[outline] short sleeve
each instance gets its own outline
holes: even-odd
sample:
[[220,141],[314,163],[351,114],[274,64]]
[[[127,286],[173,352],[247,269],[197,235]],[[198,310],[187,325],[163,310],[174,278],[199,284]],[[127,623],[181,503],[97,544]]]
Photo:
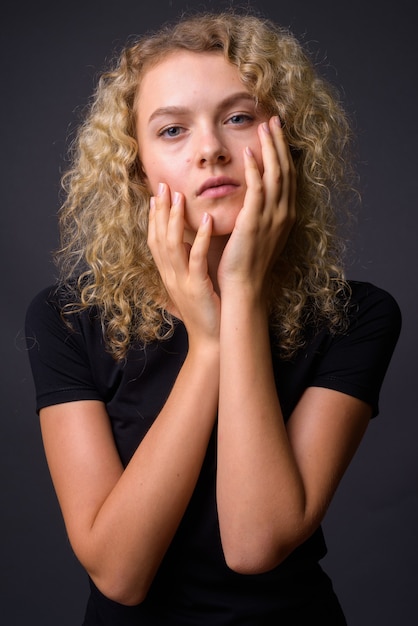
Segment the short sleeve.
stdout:
[[387,292],[370,284],[351,282],[352,292],[349,327],[344,334],[333,336],[319,363],[312,385],[331,388],[356,397],[370,404],[373,409],[373,417],[379,413],[379,393],[401,331],[401,312],[395,299]]
[[84,336],[84,330],[77,315],[72,316],[72,329],[63,319],[58,295],[54,288],[47,288],[40,293],[31,301],[26,314],[25,333],[28,352],[36,393],[36,412],[45,406],[78,400],[102,400],[101,396],[94,382]]

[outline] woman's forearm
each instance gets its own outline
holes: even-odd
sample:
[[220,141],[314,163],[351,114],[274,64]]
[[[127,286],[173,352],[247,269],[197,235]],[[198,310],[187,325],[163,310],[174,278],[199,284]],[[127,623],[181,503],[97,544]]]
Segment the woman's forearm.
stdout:
[[272,366],[266,310],[257,298],[244,296],[240,298],[224,299],[222,303],[221,334],[218,464],[217,495],[221,535],[226,559],[232,568],[244,572],[267,570],[285,557],[294,546],[295,527],[303,518],[305,499],[303,484],[287,435],[276,390]]
[[179,524],[196,484],[216,417],[219,377],[219,356],[217,347],[203,347],[188,354],[166,404],[139,446],[125,470],[120,469],[120,477],[107,479],[107,487],[98,487],[101,478],[89,476],[92,485],[84,492],[84,502],[90,494],[97,499],[97,490],[102,489],[101,503],[88,504],[77,517],[76,507],[81,508],[80,501],[74,506],[75,499],[58,486],[58,494],[63,496],[63,503],[71,501],[71,509],[63,506],[71,542],[78,557],[100,590],[111,599],[126,604],[136,604],[142,601]]
[[123,577],[132,581],[135,590],[137,577],[142,578],[147,571],[144,588],[147,588],[180,522],[195,486],[215,421],[218,395],[218,356],[216,352],[202,351],[193,355],[188,355],[170,396],[161,413],[139,447],[120,480],[97,517],[93,531],[99,542],[107,543],[106,537],[111,529],[111,543],[103,567],[109,571],[115,571],[113,563],[119,561],[123,552]]

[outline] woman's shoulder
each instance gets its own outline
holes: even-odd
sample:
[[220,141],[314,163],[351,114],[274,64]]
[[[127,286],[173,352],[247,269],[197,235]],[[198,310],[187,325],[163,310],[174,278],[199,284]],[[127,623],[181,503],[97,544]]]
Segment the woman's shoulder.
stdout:
[[60,314],[63,304],[63,297],[62,288],[56,285],[50,285],[43,288],[32,297],[26,309],[26,327],[30,326],[32,328],[38,328],[51,323],[51,320],[60,318]]
[[55,283],[44,287],[33,296],[30,301],[27,310],[29,312],[51,308],[60,308],[75,301],[74,294],[74,289],[69,285]]
[[69,325],[70,318],[76,320],[87,317],[93,319],[98,317],[96,308],[84,309],[78,305],[79,298],[76,290],[72,285],[60,284],[56,283],[44,287],[33,296],[28,305],[26,312],[26,320],[33,322],[40,321],[58,316],[61,320],[65,320],[63,314],[71,312],[71,316],[65,316]]
[[397,301],[390,292],[381,287],[369,282],[350,279],[347,282],[349,286],[351,295],[351,300],[360,302],[369,301],[381,301],[393,306],[394,304],[397,308]]
[[73,289],[69,286],[58,284],[52,284],[39,291],[31,300],[26,310],[25,325],[26,333],[29,343],[36,337],[37,343],[41,338],[44,345],[54,345],[58,343],[64,346],[79,345],[87,343],[101,345],[103,341],[103,331],[99,312],[94,309],[83,309],[78,306],[76,295]]
[[331,388],[358,398],[370,404],[373,409],[373,417],[379,413],[379,393],[397,343],[401,329],[401,311],[395,298],[387,291],[371,283],[352,280],[348,282],[348,290],[347,325],[343,330],[336,332],[326,329],[315,335],[302,353],[299,362],[299,365],[303,356],[308,362],[312,359],[314,374],[310,381],[311,385]]
[[348,309],[350,326],[357,325],[361,322],[371,324],[375,323],[378,327],[384,325],[393,330],[395,334],[399,334],[402,321],[402,314],[398,303],[394,296],[386,290],[372,283],[352,280],[348,280],[350,292],[349,301],[350,305]]

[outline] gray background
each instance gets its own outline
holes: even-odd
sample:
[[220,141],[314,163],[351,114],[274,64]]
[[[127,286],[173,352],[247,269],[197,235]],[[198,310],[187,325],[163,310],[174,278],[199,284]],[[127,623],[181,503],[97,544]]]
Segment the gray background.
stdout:
[[[402,0],[397,2],[273,0],[247,3],[292,30],[307,45],[329,79],[343,90],[345,105],[355,119],[363,199],[348,272],[350,277],[375,283],[391,292],[400,303],[404,320],[403,331],[382,391],[380,416],[372,422],[359,451],[341,485],[324,524],[330,553],[323,562],[333,578],[351,626],[412,626],[418,623],[416,612],[418,537],[417,492],[417,347],[417,157],[417,51],[413,3]],[[226,5],[221,2],[198,3],[178,1],[103,0],[66,3],[56,2],[18,2],[2,8],[1,61],[1,247],[3,279],[0,331],[3,369],[0,377],[3,403],[0,423],[1,503],[0,588],[3,623],[8,625],[75,626],[81,623],[87,588],[85,577],[70,550],[44,459],[34,407],[34,391],[24,346],[23,323],[26,306],[37,291],[54,280],[55,272],[49,256],[57,242],[55,213],[58,207],[59,179],[68,139],[77,120],[77,109],[88,101],[96,76],[113,49],[123,44],[129,35],[143,32],[189,8],[218,8]]]

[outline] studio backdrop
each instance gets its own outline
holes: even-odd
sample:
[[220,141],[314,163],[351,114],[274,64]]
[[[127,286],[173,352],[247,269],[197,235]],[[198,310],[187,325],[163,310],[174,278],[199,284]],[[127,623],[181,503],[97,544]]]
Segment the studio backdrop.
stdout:
[[[416,606],[418,543],[417,495],[418,491],[417,332],[418,297],[417,278],[418,182],[417,49],[413,3],[321,0],[259,0],[244,5],[289,28],[300,38],[323,74],[339,89],[357,135],[357,157],[362,201],[349,247],[348,277],[378,284],[396,297],[403,314],[403,330],[383,388],[379,417],[372,421],[361,447],[340,487],[324,523],[329,552],[323,563],[333,578],[350,626],[415,626],[418,622]],[[3,623],[9,626],[75,626],[81,623],[87,592],[86,578],[70,548],[44,459],[23,330],[25,311],[33,295],[56,279],[50,253],[57,245],[56,213],[59,205],[59,178],[66,165],[65,154],[82,110],[94,88],[98,73],[130,35],[143,33],[189,10],[226,8],[240,3],[132,0],[40,1],[3,3],[1,45],[1,244],[3,287],[1,292],[2,406],[0,425],[1,503],[0,591]]]

